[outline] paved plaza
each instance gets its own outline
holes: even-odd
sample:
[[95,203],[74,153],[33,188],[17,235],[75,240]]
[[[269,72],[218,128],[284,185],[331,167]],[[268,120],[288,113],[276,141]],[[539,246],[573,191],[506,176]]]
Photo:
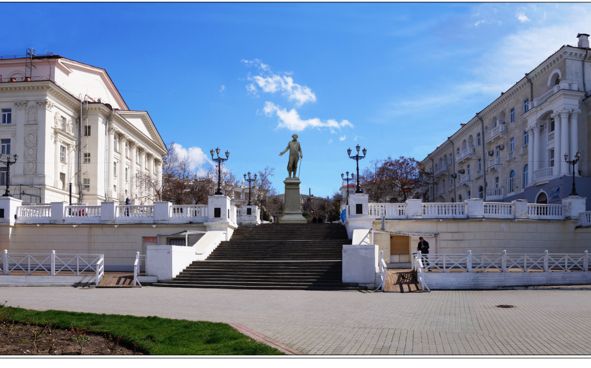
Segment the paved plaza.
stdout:
[[[278,343],[299,354],[357,354],[361,355],[410,354],[432,355],[447,354],[504,354],[591,354],[591,290],[583,288],[571,289],[485,291],[437,291],[429,293],[381,293],[350,291],[286,291],[165,288],[148,287],[133,289],[84,289],[65,287],[0,287],[0,301],[6,305],[41,310],[50,309],[145,316],[154,315],[171,318],[225,322],[244,327],[248,330]],[[503,310],[496,305],[514,305]]]

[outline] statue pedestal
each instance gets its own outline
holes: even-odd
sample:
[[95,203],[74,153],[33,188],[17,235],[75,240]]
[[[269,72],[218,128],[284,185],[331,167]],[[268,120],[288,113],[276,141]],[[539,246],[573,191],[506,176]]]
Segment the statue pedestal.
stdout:
[[302,216],[302,212],[300,190],[300,182],[299,178],[286,178],[284,181],[285,186],[284,203],[284,208],[283,215],[279,219],[279,223],[307,223],[306,219]]

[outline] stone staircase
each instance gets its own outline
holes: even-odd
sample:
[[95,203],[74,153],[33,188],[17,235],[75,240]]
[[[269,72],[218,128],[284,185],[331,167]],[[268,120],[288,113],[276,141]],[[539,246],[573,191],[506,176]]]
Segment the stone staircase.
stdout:
[[231,241],[222,242],[205,261],[195,261],[173,280],[154,284],[154,286],[165,286],[211,288],[274,289],[309,289],[330,290],[352,288],[341,283],[342,267],[342,245],[349,243],[345,228],[338,224],[269,224],[256,226],[243,226],[236,230]]

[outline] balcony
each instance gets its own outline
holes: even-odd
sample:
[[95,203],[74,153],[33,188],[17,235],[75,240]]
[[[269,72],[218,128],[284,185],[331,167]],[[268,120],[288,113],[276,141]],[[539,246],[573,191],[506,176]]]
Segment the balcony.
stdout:
[[504,192],[503,188],[495,188],[487,190],[487,194],[486,198],[488,201],[501,200],[502,200],[504,196]]
[[445,164],[435,169],[435,173],[434,173],[436,177],[445,174],[447,174],[448,170],[448,166],[449,165]]
[[457,157],[457,162],[460,163],[471,158],[475,153],[475,147],[470,147],[464,150],[461,150]]
[[471,176],[468,174],[464,174],[466,175],[460,175],[459,178],[459,183],[460,185],[467,184],[471,181]]
[[498,170],[501,165],[501,161],[500,156],[499,156],[489,160],[487,163],[487,169],[494,170]]
[[534,182],[546,181],[547,180],[551,179],[553,176],[553,168],[551,167],[548,167],[544,168],[538,169],[534,171]]
[[564,80],[559,83],[558,85],[554,85],[550,90],[538,97],[533,99],[533,106],[534,108],[539,106],[549,99],[553,95],[557,93],[561,90],[567,90],[578,91],[579,89],[577,83],[572,82]]
[[503,136],[507,129],[505,123],[500,123],[495,127],[491,129],[487,132],[487,142],[491,142],[500,137]]

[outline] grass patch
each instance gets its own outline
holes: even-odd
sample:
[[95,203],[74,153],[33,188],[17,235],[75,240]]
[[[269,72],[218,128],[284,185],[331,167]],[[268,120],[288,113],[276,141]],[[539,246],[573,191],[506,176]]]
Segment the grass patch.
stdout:
[[123,345],[146,354],[157,355],[276,355],[282,353],[271,347],[256,341],[240,333],[225,323],[202,322],[168,319],[157,317],[141,317],[122,315],[97,314],[57,311],[35,311],[10,307],[0,307],[0,320],[63,329],[77,329],[92,333],[103,335],[117,340]]

